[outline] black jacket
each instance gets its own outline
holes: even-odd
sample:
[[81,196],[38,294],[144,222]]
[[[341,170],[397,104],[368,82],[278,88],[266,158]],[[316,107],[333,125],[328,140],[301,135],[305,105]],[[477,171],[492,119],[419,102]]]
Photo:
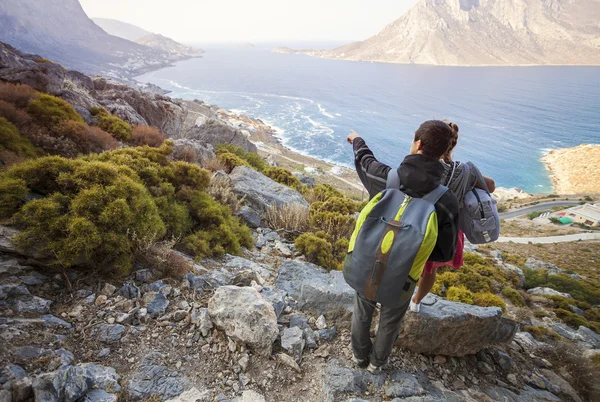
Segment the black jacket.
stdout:
[[[405,193],[412,197],[420,198],[434,189],[440,184],[445,173],[445,169],[438,159],[420,154],[407,156],[398,169],[399,178]],[[440,199],[435,206],[438,218],[438,239],[429,260],[439,262],[451,261],[455,257],[458,228],[458,220],[459,206],[456,196],[449,190]],[[366,188],[371,198],[386,188],[387,175],[391,168],[377,160],[363,139],[358,137],[353,142],[356,170],[363,184]]]

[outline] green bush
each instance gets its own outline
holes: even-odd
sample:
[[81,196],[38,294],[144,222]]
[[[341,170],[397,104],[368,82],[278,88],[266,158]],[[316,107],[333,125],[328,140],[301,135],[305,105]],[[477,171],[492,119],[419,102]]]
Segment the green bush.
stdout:
[[539,270],[523,269],[526,279],[525,284],[525,288],[529,289],[537,287],[548,287],[558,291],[570,294],[574,299],[594,305],[600,304],[600,288],[595,284],[588,281],[579,281],[565,274],[549,275],[545,270]]
[[589,322],[584,318],[568,310],[558,308],[553,310],[557,316],[559,318],[566,324],[571,327],[577,329],[581,326],[589,327]]
[[464,303],[469,304],[474,304],[474,294],[467,289],[463,287],[458,287],[452,286],[446,291],[446,296],[447,300]]
[[248,164],[245,160],[234,154],[229,152],[219,152],[217,155],[217,159],[225,165],[229,171],[233,170],[236,166],[248,166]]
[[502,309],[502,311],[506,311],[506,305],[503,299],[495,294],[489,293],[476,293],[474,296],[474,304],[483,307],[498,307]]
[[303,186],[299,179],[295,176],[288,170],[283,168],[270,166],[263,170],[263,174],[268,177],[277,182],[299,191],[303,188]]
[[587,310],[585,312],[585,318],[589,320],[590,321],[600,322],[600,308],[598,307],[594,307]]
[[360,204],[348,198],[342,197],[332,197],[323,202],[314,202],[311,206],[311,210],[315,212],[334,212],[339,213],[344,215],[348,215],[353,214],[359,210]]
[[217,155],[224,152],[228,152],[233,154],[246,161],[248,165],[260,172],[262,172],[270,166],[255,152],[248,152],[244,151],[241,147],[230,144],[219,144],[217,147]]
[[29,140],[21,136],[17,128],[6,119],[0,116],[0,150],[4,150],[12,152],[20,156],[27,157],[37,157],[42,151],[33,146],[33,145]]
[[330,242],[324,238],[324,233],[318,234],[308,232],[301,235],[295,240],[295,246],[298,251],[306,257],[308,261],[328,269],[334,268],[332,265],[332,260],[333,248]]
[[98,121],[98,127],[112,135],[116,139],[120,141],[130,141],[132,138],[132,128],[130,124],[115,116],[110,114],[104,109],[100,107],[93,107],[88,110],[95,116]]
[[516,290],[510,287],[505,287],[502,291],[502,295],[512,302],[512,304],[517,307],[522,307],[526,306],[526,303],[522,295]]
[[303,192],[307,200],[324,202],[333,197],[339,198],[343,198],[344,196],[343,194],[332,186],[327,184],[320,184],[311,189],[303,188]]
[[336,241],[342,238],[349,238],[353,232],[356,222],[352,216],[339,214],[334,212],[310,212],[311,225],[314,230],[326,232],[332,236],[333,241]]
[[523,329],[524,331],[529,333],[537,340],[543,342],[550,340],[556,340],[560,339],[560,335],[553,331],[545,327],[539,326],[525,326]]
[[51,129],[68,120],[83,122],[83,120],[70,104],[59,98],[48,94],[42,94],[36,99],[32,99],[29,103],[27,110],[30,116],[32,116],[38,123]]
[[537,310],[534,312],[534,316],[537,318],[541,318],[548,317],[550,315],[547,311],[543,310]]
[[25,181],[18,179],[13,179],[9,178],[5,179],[0,178],[0,218],[9,218],[13,216],[25,202],[28,194],[28,190]]

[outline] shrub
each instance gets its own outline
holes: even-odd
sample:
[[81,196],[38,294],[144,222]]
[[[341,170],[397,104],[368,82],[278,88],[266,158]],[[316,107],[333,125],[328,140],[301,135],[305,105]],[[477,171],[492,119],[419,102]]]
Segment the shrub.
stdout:
[[332,259],[333,247],[327,240],[314,233],[309,233],[301,234],[295,241],[295,246],[298,251],[306,257],[308,261],[318,265],[327,269],[332,269]]
[[585,318],[589,320],[589,321],[593,321],[600,322],[600,308],[598,307],[594,307],[585,311]]
[[3,117],[14,125],[20,130],[29,125],[32,124],[32,119],[26,112],[22,110],[17,108],[11,104],[0,100],[0,117]]
[[355,222],[354,217],[333,212],[311,212],[311,225],[313,230],[324,231],[331,235],[334,242],[344,237],[349,238],[354,230]]
[[506,304],[502,298],[494,294],[490,293],[476,293],[474,296],[474,304],[483,307],[500,307],[504,312],[506,309]]
[[104,109],[100,107],[93,107],[88,110],[98,119],[98,127],[112,135],[116,139],[120,141],[129,141],[132,137],[132,129],[129,124],[116,116],[110,114]]
[[100,153],[106,150],[110,150],[115,149],[119,146],[118,142],[108,133],[104,131],[98,127],[94,127],[88,126],[87,131],[89,146],[88,151],[92,153]]
[[45,198],[27,202],[13,218],[15,223],[24,230],[16,239],[17,246],[22,249],[32,247],[55,257],[55,263],[64,267],[82,264],[100,269],[112,269],[120,273],[127,273],[132,266],[133,252],[138,242],[153,240],[165,234],[165,227],[159,216],[156,206],[144,186],[117,167],[106,163],[74,161],[58,157],[46,157],[11,168],[5,175],[23,181],[30,191],[51,195]]
[[303,194],[306,200],[311,204],[315,202],[324,202],[333,197],[342,198],[344,197],[342,193],[330,185],[326,184],[320,184],[311,189],[307,188],[303,188]]
[[6,119],[0,116],[0,150],[7,150],[24,157],[34,157],[39,155],[41,150],[36,149],[29,140],[21,136],[17,128]]
[[[192,146],[188,146],[180,147],[176,148],[173,154],[173,159],[184,161],[190,163],[200,163],[201,153],[197,149]],[[202,166],[210,171],[206,166]]]
[[51,130],[59,124],[68,120],[83,122],[83,120],[70,104],[59,98],[48,94],[41,94],[39,98],[31,100],[27,108],[28,113],[40,124],[47,127]]
[[264,175],[279,183],[287,186],[296,190],[301,190],[303,186],[299,179],[295,176],[288,170],[283,168],[277,167],[268,167],[262,171]]
[[255,169],[260,172],[262,172],[268,168],[269,166],[257,153],[253,152],[248,152],[244,151],[241,147],[230,144],[219,144],[217,147],[217,154],[224,152],[228,152],[234,154],[247,162],[247,164]]
[[228,152],[222,152],[218,154],[217,159],[226,167],[225,172],[231,172],[235,167],[240,166],[248,166],[248,163],[243,159],[232,153]]
[[577,329],[581,326],[589,327],[588,321],[584,318],[570,311],[560,308],[558,308],[553,310],[557,316],[559,318],[566,324],[572,328]]
[[508,299],[514,306],[518,307],[522,307],[526,306],[526,303],[521,293],[514,289],[509,287],[505,287],[502,291],[502,295]]
[[586,302],[593,305],[600,304],[600,288],[589,281],[579,281],[565,274],[550,275],[545,271],[539,270],[523,269],[526,278],[525,287],[528,289],[542,286],[551,288],[561,292],[570,294],[574,299]]
[[234,213],[238,212],[242,206],[242,200],[233,191],[230,184],[228,179],[219,177],[212,179],[207,189],[207,193],[211,196],[218,202],[223,205],[227,205],[231,210]]
[[459,302],[469,304],[474,304],[474,294],[466,288],[462,287],[456,287],[452,286],[446,291],[446,296],[447,300]]
[[537,340],[543,342],[550,340],[556,340],[560,339],[560,335],[554,331],[542,326],[525,326],[523,329],[524,331],[529,333]]
[[537,318],[541,318],[548,317],[550,315],[547,311],[543,310],[537,310],[534,312],[534,316]]
[[311,205],[311,210],[318,212],[334,212],[339,213],[344,215],[348,215],[353,214],[359,210],[360,204],[348,198],[342,197],[332,197],[323,202],[316,202]]
[[309,213],[307,208],[305,206],[297,204],[287,204],[279,207],[273,206],[268,209],[265,215],[265,221],[268,226],[273,229],[283,229],[292,232],[304,232],[308,230],[310,225]]
[[131,138],[131,143],[136,146],[147,145],[153,147],[158,147],[165,141],[165,136],[157,129],[153,127],[143,125],[139,125],[132,129]]
[[26,198],[28,194],[28,190],[25,181],[18,179],[13,179],[9,178],[0,180],[0,218],[9,218],[13,216],[25,202]]
[[211,158],[206,160],[202,162],[202,167],[212,172],[221,171],[225,171],[225,172],[229,171],[229,170],[228,166],[217,157],[218,158]]
[[31,87],[27,85],[6,83],[0,81],[0,100],[11,104],[19,108],[25,108],[29,103],[32,99],[36,99],[40,94]]

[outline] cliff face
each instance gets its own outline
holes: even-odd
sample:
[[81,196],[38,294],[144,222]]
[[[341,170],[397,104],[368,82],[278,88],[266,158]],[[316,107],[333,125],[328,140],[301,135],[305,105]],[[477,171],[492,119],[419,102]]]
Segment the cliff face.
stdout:
[[87,17],[77,0],[3,0],[0,4],[0,41],[8,43],[24,51],[39,54],[45,58],[58,62],[70,68],[78,69],[87,73],[101,73],[112,76],[131,75],[169,64],[184,57],[138,44],[108,34]]
[[104,18],[92,18],[93,22],[100,27],[105,31],[111,35],[119,37],[132,41],[136,41],[136,40],[152,33],[137,26],[132,24],[127,23],[112,19]]
[[569,64],[600,65],[600,1],[596,0],[421,0],[403,16],[386,27],[378,34],[362,42],[357,42],[326,52],[308,52],[318,56],[343,59],[387,62],[448,65],[516,65],[539,64]]

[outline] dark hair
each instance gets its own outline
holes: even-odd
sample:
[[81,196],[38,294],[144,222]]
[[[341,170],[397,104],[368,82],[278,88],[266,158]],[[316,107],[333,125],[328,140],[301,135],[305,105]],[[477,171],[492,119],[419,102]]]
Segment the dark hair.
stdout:
[[414,141],[421,141],[422,145],[422,149],[421,152],[425,155],[439,159],[443,157],[448,151],[452,143],[452,140],[455,135],[453,129],[445,122],[438,120],[430,120],[421,124],[415,133]]
[[452,162],[452,153],[458,142],[458,138],[459,128],[456,124],[448,120],[443,120],[443,122],[449,125],[453,132],[453,136],[449,147],[445,154],[441,157],[445,162],[450,163]]

